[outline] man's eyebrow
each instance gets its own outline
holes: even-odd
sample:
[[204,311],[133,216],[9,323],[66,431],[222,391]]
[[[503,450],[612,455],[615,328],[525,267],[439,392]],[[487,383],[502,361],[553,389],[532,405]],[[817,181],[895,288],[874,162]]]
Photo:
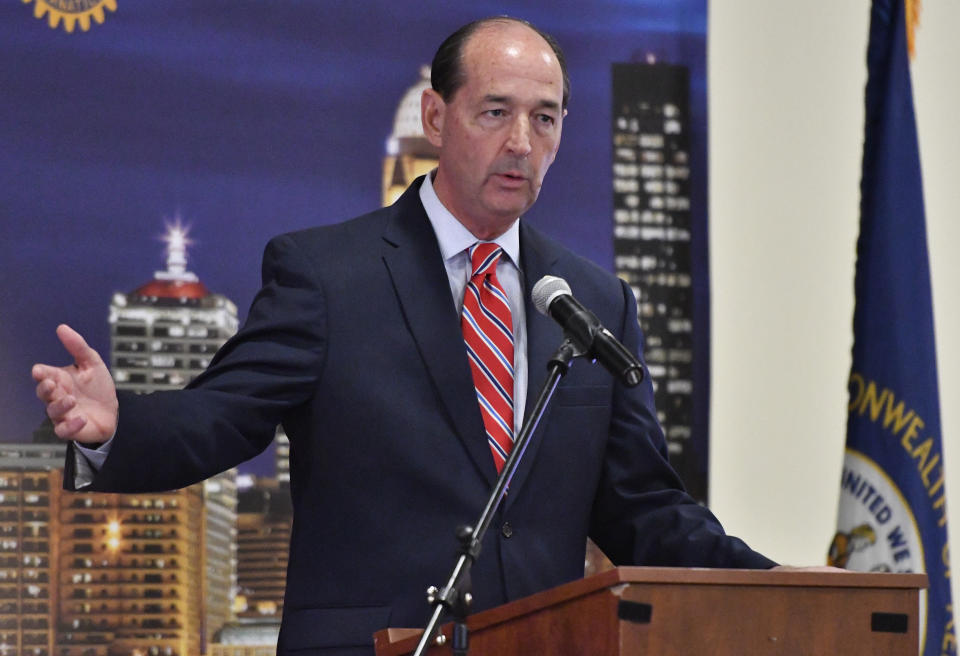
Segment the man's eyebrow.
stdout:
[[[510,96],[504,95],[486,94],[483,99],[483,102],[492,103],[508,104],[514,99]],[[560,110],[560,103],[552,100],[544,99],[537,104],[537,108],[544,108],[554,110]]]

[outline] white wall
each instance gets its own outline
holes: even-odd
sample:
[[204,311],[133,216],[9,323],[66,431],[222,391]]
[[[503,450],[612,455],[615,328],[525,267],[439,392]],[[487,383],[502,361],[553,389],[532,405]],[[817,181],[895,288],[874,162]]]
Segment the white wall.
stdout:
[[[855,244],[857,231],[869,2],[736,0],[712,0],[709,29],[710,195],[713,349],[711,483],[711,506],[729,529],[772,557],[791,564],[822,564],[835,527],[845,426],[846,383],[850,362]],[[960,243],[960,62],[960,2],[928,0],[924,5],[912,69],[920,139],[933,283],[950,534],[960,536],[960,255],[955,252]]]

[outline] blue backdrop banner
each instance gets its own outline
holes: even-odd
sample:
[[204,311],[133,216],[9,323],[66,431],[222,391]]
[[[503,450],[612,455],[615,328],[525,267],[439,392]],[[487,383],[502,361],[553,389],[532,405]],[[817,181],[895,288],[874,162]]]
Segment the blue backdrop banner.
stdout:
[[[680,255],[637,274],[636,289],[649,292],[665,274],[682,274],[680,329],[667,336],[687,350],[687,370],[676,372],[675,359],[653,370],[666,394],[666,377],[678,378],[674,399],[657,399],[664,412],[680,406],[684,418],[661,417],[675,446],[672,453],[687,482],[702,499],[706,492],[709,364],[709,289],[707,278],[706,0],[685,0],[667,5],[646,0],[615,0],[598,8],[583,2],[489,2],[464,4],[427,0],[411,11],[404,3],[374,1],[360,9],[351,2],[187,2],[0,2],[0,261],[0,302],[5,320],[0,325],[0,413],[5,419],[0,442],[27,442],[43,415],[28,378],[32,362],[61,362],[66,356],[52,332],[59,321],[71,324],[102,354],[110,353],[109,308],[113,295],[138,289],[165,267],[164,223],[189,225],[188,266],[210,290],[235,302],[241,322],[259,283],[259,259],[269,237],[282,232],[341,221],[374,209],[396,192],[395,162],[388,162],[419,127],[419,95],[435,48],[455,27],[479,17],[507,13],[529,20],[557,37],[566,51],[573,91],[560,150],[537,203],[524,218],[606,268],[614,270],[614,203],[614,157],[612,117],[621,115],[617,94],[632,101],[626,132],[645,119],[637,107],[649,107],[653,134],[669,129],[656,153],[626,153],[638,157],[682,150],[683,162],[666,161],[643,168],[617,159],[619,188],[635,188],[622,227],[628,240],[642,228]],[[626,63],[655,81],[636,96],[628,86],[615,89],[611,66]],[[623,271],[643,258],[629,252]],[[656,301],[667,318],[674,309]],[[413,158],[400,151],[406,169]]]

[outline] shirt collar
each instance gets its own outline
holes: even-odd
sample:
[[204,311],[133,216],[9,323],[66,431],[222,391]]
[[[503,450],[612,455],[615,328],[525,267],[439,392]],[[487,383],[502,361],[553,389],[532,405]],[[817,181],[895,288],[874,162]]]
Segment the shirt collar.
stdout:
[[[436,169],[426,176],[419,190],[420,198],[437,238],[443,258],[446,261],[464,251],[479,240],[441,203],[432,185],[432,179]],[[502,248],[514,264],[519,270],[519,219],[513,222],[508,230],[492,241]]]

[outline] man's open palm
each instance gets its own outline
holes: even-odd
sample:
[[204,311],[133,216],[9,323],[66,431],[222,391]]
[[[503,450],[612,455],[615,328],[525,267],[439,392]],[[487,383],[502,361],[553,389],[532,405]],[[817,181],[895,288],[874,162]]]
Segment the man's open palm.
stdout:
[[112,377],[99,354],[89,347],[81,335],[65,324],[57,327],[57,336],[74,360],[74,364],[62,367],[39,364],[33,365],[32,376],[37,383],[36,394],[44,403],[58,437],[89,444],[106,442],[116,432],[118,405],[116,390]]

